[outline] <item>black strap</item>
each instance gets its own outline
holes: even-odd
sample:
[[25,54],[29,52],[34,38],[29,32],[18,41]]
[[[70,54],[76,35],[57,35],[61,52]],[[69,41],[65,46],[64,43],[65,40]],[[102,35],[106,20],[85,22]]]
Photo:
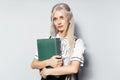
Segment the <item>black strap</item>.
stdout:
[[49,39],[53,38],[51,37],[53,36],[49,36]]
[[47,76],[47,78],[46,79],[42,78],[41,80],[65,80],[66,76],[67,75],[63,75],[61,76],[58,78],[57,78],[53,76]]
[[75,80],[78,80],[78,73],[74,74],[74,76]]
[[75,36],[75,38],[74,36],[75,40],[76,42],[78,38]]

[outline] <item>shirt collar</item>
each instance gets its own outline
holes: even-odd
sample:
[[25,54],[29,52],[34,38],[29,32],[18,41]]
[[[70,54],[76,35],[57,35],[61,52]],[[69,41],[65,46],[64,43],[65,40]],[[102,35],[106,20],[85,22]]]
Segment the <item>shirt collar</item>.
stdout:
[[[57,33],[56,38],[63,38],[59,36],[60,35],[58,34]],[[68,37],[64,37],[64,39],[68,39]]]

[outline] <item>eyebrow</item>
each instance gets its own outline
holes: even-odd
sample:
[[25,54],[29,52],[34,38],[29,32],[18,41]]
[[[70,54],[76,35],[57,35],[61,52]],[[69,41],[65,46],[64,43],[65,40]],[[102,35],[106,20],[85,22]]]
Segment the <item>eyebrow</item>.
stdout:
[[[58,17],[53,17],[53,20],[56,20],[57,18]],[[59,18],[64,18],[64,16],[60,16]]]
[[53,20],[56,20],[58,18],[54,17],[53,16]]

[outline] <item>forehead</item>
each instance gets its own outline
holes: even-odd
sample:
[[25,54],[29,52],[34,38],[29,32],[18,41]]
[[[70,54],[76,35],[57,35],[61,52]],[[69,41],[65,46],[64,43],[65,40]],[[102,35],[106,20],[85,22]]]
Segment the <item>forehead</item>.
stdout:
[[66,16],[65,11],[63,10],[57,10],[53,13],[53,17]]

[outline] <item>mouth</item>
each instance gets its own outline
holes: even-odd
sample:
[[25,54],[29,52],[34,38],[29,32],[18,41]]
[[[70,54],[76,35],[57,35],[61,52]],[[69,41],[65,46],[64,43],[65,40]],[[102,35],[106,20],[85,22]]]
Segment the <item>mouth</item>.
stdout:
[[56,27],[61,28],[64,27],[62,26],[64,25],[60,25]]

